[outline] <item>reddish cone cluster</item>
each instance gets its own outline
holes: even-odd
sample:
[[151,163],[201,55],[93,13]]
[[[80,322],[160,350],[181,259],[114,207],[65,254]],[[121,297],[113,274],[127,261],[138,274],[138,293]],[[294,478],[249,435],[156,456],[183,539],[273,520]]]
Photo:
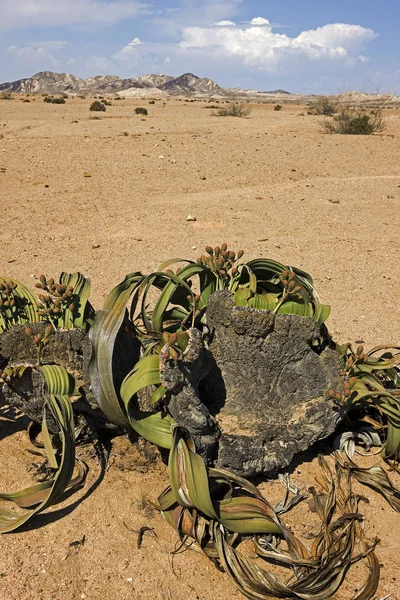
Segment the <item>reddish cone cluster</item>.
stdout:
[[237,254],[233,251],[228,250],[227,244],[223,243],[221,247],[217,246],[213,249],[210,245],[205,247],[207,255],[202,255],[197,259],[197,263],[217,273],[223,277],[227,277],[230,270],[233,276],[237,274],[239,270],[233,264],[242,257],[244,253],[244,250],[239,250]]
[[55,284],[53,277],[47,280],[45,276],[41,274],[39,282],[35,284],[36,287],[47,292],[47,294],[38,294],[39,301],[38,306],[39,307],[38,314],[43,317],[52,318],[62,318],[67,308],[72,312],[77,310],[79,303],[78,298],[73,293],[73,289],[71,286],[67,287],[62,284]]
[[296,276],[294,271],[283,270],[279,278],[287,294],[293,295],[297,295],[301,293],[302,287],[296,281]]
[[0,282],[0,313],[16,306],[16,300],[14,296],[14,291],[17,287],[17,283],[10,280],[9,282]]

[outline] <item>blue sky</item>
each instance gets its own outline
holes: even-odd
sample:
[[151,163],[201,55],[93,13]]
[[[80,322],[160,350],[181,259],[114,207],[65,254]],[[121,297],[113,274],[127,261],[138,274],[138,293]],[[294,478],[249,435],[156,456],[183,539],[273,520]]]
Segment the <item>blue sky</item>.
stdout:
[[400,51],[399,44],[400,0],[394,0],[259,0],[0,0],[0,82],[27,77],[40,70],[67,72],[83,77],[99,74],[113,74],[128,78],[154,71],[178,76],[186,71],[214,79],[222,86],[253,88],[264,90],[282,88],[295,92],[334,93],[351,89],[400,93]]

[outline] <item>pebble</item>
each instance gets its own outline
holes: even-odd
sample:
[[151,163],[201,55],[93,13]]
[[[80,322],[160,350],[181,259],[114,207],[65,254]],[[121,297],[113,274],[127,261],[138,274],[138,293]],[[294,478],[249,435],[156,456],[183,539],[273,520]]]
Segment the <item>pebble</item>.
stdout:
[[93,249],[97,249],[100,248],[100,244],[93,243],[92,246]]
[[188,215],[186,220],[189,221],[193,221],[191,222],[197,221],[197,218],[196,217],[192,215]]

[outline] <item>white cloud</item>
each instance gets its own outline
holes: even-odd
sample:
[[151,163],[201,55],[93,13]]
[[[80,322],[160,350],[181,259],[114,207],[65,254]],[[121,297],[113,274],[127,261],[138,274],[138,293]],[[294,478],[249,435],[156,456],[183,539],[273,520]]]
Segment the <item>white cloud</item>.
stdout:
[[25,67],[34,68],[37,64],[44,69],[46,66],[57,67],[61,64],[46,48],[36,48],[32,46],[27,46],[23,47],[12,45],[6,49],[6,54],[14,59],[17,64],[21,64]]
[[232,22],[234,21],[225,20],[221,20],[223,21],[219,21],[213,24],[216,26],[221,27],[225,27],[236,26],[236,23]]
[[112,25],[122,20],[148,11],[148,5],[136,0],[6,0],[0,0],[0,30],[20,29],[26,27],[66,26],[77,25],[89,26],[98,25],[103,26]]
[[262,17],[256,17],[251,20],[251,24],[253,25],[260,26],[266,26],[270,27],[270,22],[269,20]]
[[295,59],[330,62],[328,61],[353,62],[367,43],[376,37],[375,31],[357,25],[339,24],[329,24],[319,28],[302,32],[296,38],[274,32],[268,20],[261,17],[255,17],[247,26],[221,26],[217,28],[213,27],[184,27],[182,34],[183,38],[179,45],[183,51],[197,51],[239,60],[245,65],[264,70],[273,71],[285,64],[289,66],[291,61]]
[[113,58],[124,61],[132,59],[137,57],[138,53],[138,46],[142,46],[142,43],[138,37],[135,37],[130,43],[123,47],[120,51],[115,54]]

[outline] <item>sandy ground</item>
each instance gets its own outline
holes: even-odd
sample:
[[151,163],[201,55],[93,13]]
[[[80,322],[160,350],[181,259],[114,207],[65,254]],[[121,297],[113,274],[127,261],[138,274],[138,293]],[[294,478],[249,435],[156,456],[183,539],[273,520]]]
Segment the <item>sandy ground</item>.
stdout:
[[[206,102],[158,101],[154,105],[135,99],[118,101],[104,113],[89,113],[90,99],[70,99],[65,106],[44,104],[39,96],[30,102],[0,101],[0,183],[1,239],[0,273],[31,285],[41,272],[53,277],[63,271],[79,270],[92,279],[92,302],[99,309],[107,292],[129,272],[139,270],[150,272],[166,257],[197,257],[205,245],[227,242],[232,249],[244,248],[248,259],[262,255],[310,271],[323,301],[333,305],[328,327],[338,342],[364,340],[367,347],[383,343],[399,344],[400,307],[398,301],[400,177],[400,110],[385,110],[389,126],[383,134],[371,136],[330,136],[321,132],[321,117],[307,116],[304,106],[286,106],[278,113],[269,106],[253,106],[249,119],[213,118]],[[108,470],[98,486],[100,467],[88,449],[82,451],[91,468],[86,488],[54,508],[22,531],[0,537],[0,600],[61,600],[96,599],[225,600],[242,598],[224,574],[218,572],[206,558],[190,551],[173,557],[165,551],[174,547],[174,534],[151,505],[168,481],[164,465],[146,459],[125,437],[115,441]],[[371,502],[364,510],[368,532],[382,539],[377,552],[383,568],[378,598],[391,594],[391,600],[400,600],[399,516],[372,491],[362,490]],[[32,481],[26,467],[36,458],[28,453],[24,418],[13,424],[0,421],[1,489],[12,490]],[[293,470],[294,480],[308,488],[318,470],[312,456],[304,455]],[[286,517],[296,534],[307,533],[314,521],[305,504]],[[351,599],[366,569],[360,564],[337,596],[338,600]],[[155,527],[162,546],[147,536],[138,550],[134,530],[145,524]],[[266,495],[274,501],[282,495],[278,482],[262,484]],[[137,105],[147,106],[150,114],[145,118],[133,114]],[[196,215],[196,222],[186,222],[188,214]],[[84,545],[69,546],[85,536]]]

